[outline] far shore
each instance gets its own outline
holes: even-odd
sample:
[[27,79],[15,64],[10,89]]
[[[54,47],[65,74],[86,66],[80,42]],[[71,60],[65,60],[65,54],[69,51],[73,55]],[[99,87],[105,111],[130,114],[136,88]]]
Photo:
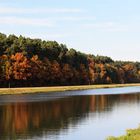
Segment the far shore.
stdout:
[[34,87],[18,88],[0,88],[0,95],[6,95],[10,94],[8,95],[17,94],[24,94],[39,93],[57,92],[69,91],[84,90],[92,89],[107,88],[111,88],[126,87],[136,86],[140,86],[140,83],[136,83],[138,84],[112,84],[96,85],[89,85],[73,86],[63,86],[47,87]]

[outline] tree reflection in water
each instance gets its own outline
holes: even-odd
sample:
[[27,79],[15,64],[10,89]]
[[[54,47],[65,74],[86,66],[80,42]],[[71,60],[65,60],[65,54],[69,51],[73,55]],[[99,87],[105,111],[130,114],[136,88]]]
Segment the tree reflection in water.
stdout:
[[48,137],[52,135],[57,135],[62,131],[67,131],[70,126],[76,127],[80,122],[87,118],[90,113],[92,113],[94,118],[94,114],[102,115],[102,113],[107,113],[108,115],[110,111],[113,110],[114,105],[118,105],[121,103],[132,102],[139,102],[140,98],[140,95],[136,94],[130,95],[132,94],[124,95],[98,95],[88,96],[76,96],[59,99],[51,101],[43,102],[39,102],[25,103],[27,102],[21,103],[12,103],[0,106],[0,138],[3,139],[24,139],[36,137],[41,136],[45,133]]

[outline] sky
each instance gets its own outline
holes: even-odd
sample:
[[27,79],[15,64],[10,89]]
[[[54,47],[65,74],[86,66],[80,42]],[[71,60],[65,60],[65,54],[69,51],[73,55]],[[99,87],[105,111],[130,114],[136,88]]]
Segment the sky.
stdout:
[[36,38],[40,38],[44,40],[56,40],[57,42],[66,44],[68,48],[73,48],[79,51],[90,54],[98,55],[102,55],[109,56],[115,60],[121,60],[140,61],[140,54],[139,56],[140,48],[140,7],[139,9],[140,1],[138,0],[0,0],[0,32],[9,35],[9,34],[22,35],[26,37]]

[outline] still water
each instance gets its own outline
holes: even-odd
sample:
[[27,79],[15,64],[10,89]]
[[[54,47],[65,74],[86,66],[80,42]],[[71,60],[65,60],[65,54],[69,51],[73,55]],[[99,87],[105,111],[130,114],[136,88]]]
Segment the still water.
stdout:
[[135,128],[139,126],[140,122],[140,92],[140,87],[130,87],[126,88],[122,88],[102,89],[92,90],[76,91],[57,93],[38,94],[30,95],[24,95],[16,96],[18,95],[9,96],[0,96],[0,140],[87,140],[103,140],[107,137],[111,135],[116,136],[120,135],[125,134],[125,130],[129,128]]

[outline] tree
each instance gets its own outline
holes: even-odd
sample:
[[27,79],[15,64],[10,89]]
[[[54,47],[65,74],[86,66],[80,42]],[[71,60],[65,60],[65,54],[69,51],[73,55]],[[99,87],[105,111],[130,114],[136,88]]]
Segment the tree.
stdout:
[[89,84],[89,81],[88,72],[84,64],[80,64],[80,73],[79,71],[80,75],[79,79],[80,77],[80,84]]
[[26,80],[31,76],[31,72],[30,71],[31,67],[29,63],[29,60],[21,53],[16,53],[16,54],[11,56],[12,66],[12,68],[13,78],[17,80]]
[[61,68],[58,62],[54,60],[51,64],[50,73],[51,84],[53,84],[54,85],[59,83],[60,85],[61,83],[62,73],[61,72]]
[[72,69],[70,65],[68,64],[64,64],[62,68],[62,72],[63,78],[62,76],[62,81],[64,85],[70,85],[72,81],[74,74]]

